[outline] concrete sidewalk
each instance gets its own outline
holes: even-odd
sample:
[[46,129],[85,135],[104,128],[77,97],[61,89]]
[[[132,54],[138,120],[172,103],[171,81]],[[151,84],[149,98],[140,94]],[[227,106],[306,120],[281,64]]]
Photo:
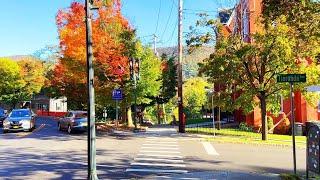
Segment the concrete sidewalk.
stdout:
[[182,174],[178,174],[165,176],[160,176],[148,177],[144,179],[153,179],[157,180],[164,179],[186,179],[190,179],[209,180],[207,179],[214,180],[279,180],[281,179],[278,174],[273,174],[251,173],[241,172],[221,171],[207,171],[203,172],[198,172]]

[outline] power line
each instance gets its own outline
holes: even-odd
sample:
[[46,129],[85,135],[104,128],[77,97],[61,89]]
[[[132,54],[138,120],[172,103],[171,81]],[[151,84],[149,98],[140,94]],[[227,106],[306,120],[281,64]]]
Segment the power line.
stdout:
[[195,9],[190,9],[186,8],[182,10],[186,11],[197,12],[211,12],[215,13],[218,11],[214,10],[209,10]]
[[208,16],[213,16],[213,17],[217,16],[216,12],[215,14],[207,13],[203,12],[205,13],[197,12],[198,13],[192,12],[184,12],[185,15],[192,15],[199,16],[200,14],[204,14]]
[[169,23],[169,21],[171,18],[172,13],[174,4],[174,0],[172,0],[172,3],[170,12],[169,16],[167,20],[167,22],[165,26],[165,28],[162,34],[161,35],[160,39],[162,39],[162,38],[164,35],[167,29],[167,27]]
[[170,43],[171,44],[173,37],[177,27],[178,21],[179,20],[176,20],[175,25],[170,37],[167,41],[163,42],[163,44]]
[[161,8],[161,4],[162,0],[160,0],[160,4],[159,7],[157,20],[155,33],[154,34],[158,33],[157,32],[159,21],[160,14]]

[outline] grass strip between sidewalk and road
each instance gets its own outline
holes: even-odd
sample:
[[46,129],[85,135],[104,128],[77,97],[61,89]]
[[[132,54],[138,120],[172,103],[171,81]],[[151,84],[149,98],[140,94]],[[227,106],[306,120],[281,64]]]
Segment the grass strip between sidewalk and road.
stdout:
[[[240,129],[228,128],[224,129],[216,130],[215,131],[216,136],[213,136],[214,132],[213,128],[186,128],[186,131],[189,133],[201,134],[210,135],[205,137],[205,140],[210,141],[220,142],[231,143],[252,144],[265,145],[291,146],[292,146],[292,136],[290,135],[286,135],[268,134],[268,140],[266,141],[262,141],[261,138],[261,133],[249,132],[238,130]],[[296,136],[295,138],[296,142],[296,146],[300,148],[305,148],[306,146],[306,137],[304,136]]]
[[188,121],[186,121],[186,125],[193,124],[201,123],[212,122],[212,119],[206,118],[197,118],[193,119],[188,119]]

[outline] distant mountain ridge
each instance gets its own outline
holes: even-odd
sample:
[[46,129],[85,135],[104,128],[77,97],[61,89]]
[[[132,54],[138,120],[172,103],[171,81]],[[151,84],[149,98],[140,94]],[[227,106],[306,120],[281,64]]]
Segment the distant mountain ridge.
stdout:
[[[214,47],[206,46],[202,46],[204,47],[200,47],[192,52],[190,55],[185,47],[183,51],[182,65],[183,71],[183,75],[184,79],[187,79],[198,76],[199,65],[197,64],[201,63],[207,58],[214,52]],[[163,47],[157,49],[159,56],[163,54],[167,54],[169,56],[174,56],[176,60],[178,56],[178,51],[177,47]]]
[[22,59],[34,59],[35,57],[31,55],[14,55],[12,56],[6,56],[3,58],[8,58],[14,60],[14,61],[18,61]]
[[[203,54],[198,57],[201,58],[205,56],[209,56],[210,54],[214,52],[214,47],[206,46],[202,46],[204,47],[200,47],[190,54],[188,52],[186,48],[183,48],[183,55],[186,56],[192,56],[196,54],[200,53]],[[178,48],[176,47],[158,47],[157,50],[160,57],[162,54],[166,54],[170,56],[178,56]]]

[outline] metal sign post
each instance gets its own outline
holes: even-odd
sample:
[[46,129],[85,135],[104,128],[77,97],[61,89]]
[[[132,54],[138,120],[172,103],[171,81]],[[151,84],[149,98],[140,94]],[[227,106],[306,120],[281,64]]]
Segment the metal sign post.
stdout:
[[107,112],[106,107],[104,107],[103,114],[104,120],[106,121],[107,116]]
[[123,99],[123,94],[121,89],[114,89],[112,93],[112,99],[116,101],[116,120],[120,119],[119,118],[118,105],[118,101]]
[[296,174],[296,151],[295,134],[295,118],[294,107],[293,90],[293,82],[290,82],[290,95],[291,111],[291,122],[292,134],[293,150],[293,156],[294,170],[294,174]]
[[290,84],[290,95],[291,113],[291,128],[292,134],[293,152],[293,160],[294,170],[294,174],[296,174],[296,151],[295,132],[295,117],[294,106],[293,83],[307,82],[306,81],[306,74],[279,74],[277,77],[277,82],[289,82]]
[[118,117],[118,112],[119,114],[118,109],[118,100],[114,100],[116,101],[116,120],[120,119]]

